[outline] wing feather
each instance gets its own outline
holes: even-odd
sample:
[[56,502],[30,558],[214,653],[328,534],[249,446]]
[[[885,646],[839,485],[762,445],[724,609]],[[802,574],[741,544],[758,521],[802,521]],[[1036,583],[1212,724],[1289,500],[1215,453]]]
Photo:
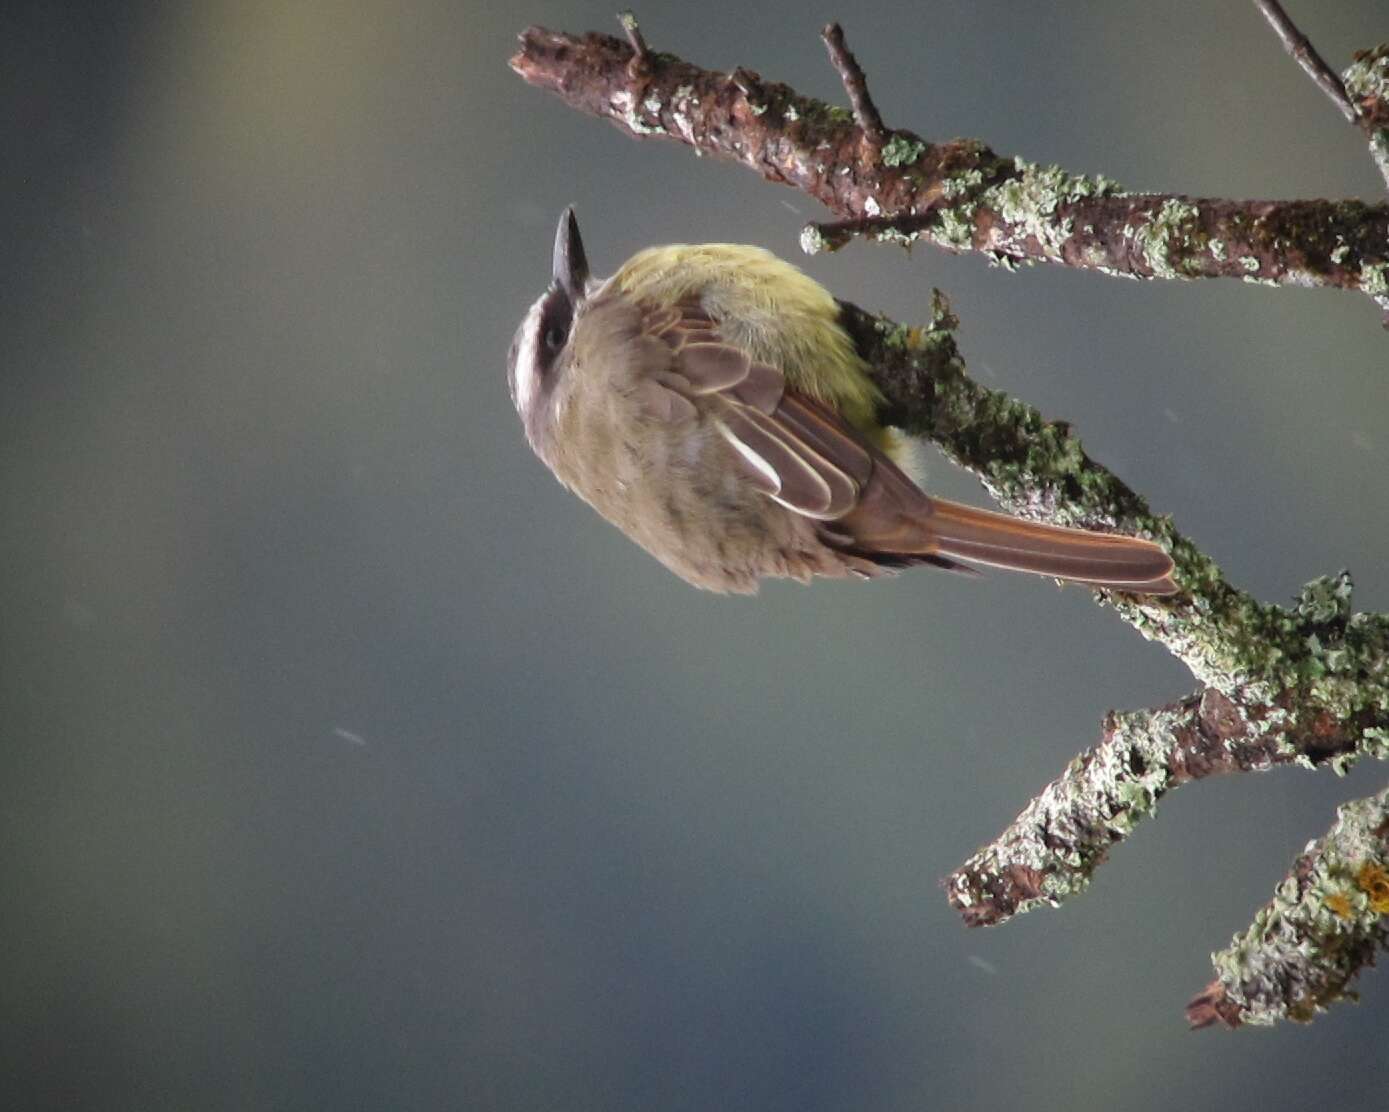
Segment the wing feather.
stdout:
[[874,471],[874,459],[863,443],[846,428],[843,419],[821,404],[794,392],[786,391],[774,411],[780,424],[823,457],[832,462],[860,486],[867,485]]
[[643,331],[662,340],[673,352],[670,367],[652,374],[661,391],[673,391],[689,402],[699,398],[713,404],[714,427],[738,454],[744,474],[755,487],[789,509],[818,520],[834,520],[850,512],[858,502],[861,487],[873,472],[869,452],[830,410],[788,391],[783,373],[776,367],[754,360],[745,350],[723,339],[716,324],[702,308],[693,302],[648,312]]
[[712,394],[727,390],[743,382],[747,377],[752,361],[746,352],[732,345],[720,342],[697,342],[682,345],[677,351],[675,361],[678,372],[688,379],[696,394]]
[[716,419],[716,428],[746,459],[749,453],[765,463],[778,478],[777,490],[767,492],[779,503],[806,516],[822,520],[834,520],[849,512],[858,500],[858,486],[849,476],[803,443],[790,436],[772,419],[747,406],[731,403]]
[[764,363],[752,362],[744,379],[729,389],[729,393],[740,402],[753,408],[769,417],[775,415],[786,394],[784,377],[780,371]]

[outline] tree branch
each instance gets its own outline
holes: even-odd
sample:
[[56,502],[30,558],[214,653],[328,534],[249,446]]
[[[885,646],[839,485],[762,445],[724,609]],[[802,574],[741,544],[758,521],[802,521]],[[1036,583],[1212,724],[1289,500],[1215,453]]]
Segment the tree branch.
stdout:
[[[950,900],[969,926],[994,925],[1041,904],[1054,906],[1084,889],[1112,846],[1130,833],[1166,793],[1183,783],[1219,773],[1261,770],[1286,763],[1344,771],[1363,755],[1389,760],[1389,617],[1351,613],[1351,578],[1345,572],[1308,583],[1294,608],[1264,606],[1227,584],[1216,565],[1108,470],[1088,458],[1066,425],[1045,421],[1033,407],[969,380],[952,334],[957,322],[938,293],[929,326],[912,329],[844,303],[841,316],[887,400],[884,420],[936,442],[953,460],[976,474],[996,498],[1015,513],[1069,524],[1106,525],[1159,538],[1173,553],[1181,594],[1164,600],[1115,595],[1109,601],[1143,634],[1164,644],[1205,683],[1196,693],[1166,707],[1106,716],[1101,743],[1072,761],[1061,777],[1044,789],[1003,833],[943,881]],[[1300,976],[1309,983],[1344,986],[1348,965],[1337,950],[1325,970],[1316,954],[1305,958]],[[1243,987],[1238,1015],[1274,1014]],[[1222,998],[1192,1016],[1212,1014],[1230,1024],[1237,1011]]]
[[[663,52],[648,54],[649,65],[638,74],[628,72],[634,49],[628,43],[598,33],[578,37],[533,26],[523,33],[511,66],[525,80],[560,96],[572,108],[608,119],[634,137],[664,137],[688,144],[698,152],[738,161],[767,179],[796,187],[825,204],[843,223],[865,221],[862,231],[879,239],[907,244],[925,241],[957,253],[977,250],[996,263],[1047,262],[1131,278],[1191,279],[1229,277],[1271,285],[1319,286],[1358,290],[1389,302],[1389,205],[1367,205],[1358,201],[1247,201],[1124,192],[1110,181],[1002,157],[974,139],[931,143],[906,130],[894,130],[882,145],[865,144],[854,115],[741,69],[733,76],[703,69]],[[812,226],[802,235],[807,250],[834,249],[860,228],[842,223],[823,229]],[[1365,72],[1378,81],[1380,70],[1368,63]]]
[[831,23],[823,29],[821,36],[828,49],[832,63],[839,74],[851,103],[854,116],[865,138],[876,150],[880,150],[887,139],[887,131],[868,90],[866,78],[855,57],[848,49],[842,29],[838,23]]
[[1159,799],[1181,784],[1221,773],[1261,771],[1286,763],[1313,766],[1331,762],[1343,769],[1364,755],[1389,756],[1389,734],[1367,727],[1332,722],[1323,712],[1306,713],[1300,692],[1282,692],[1273,704],[1284,715],[1251,716],[1250,708],[1208,687],[1173,704],[1153,710],[1111,713],[1104,720],[1101,743],[1074,759],[1059,778],[1046,787],[998,838],[942,881],[949,898],[969,926],[992,926],[1042,904],[1056,906],[1088,887],[1094,871],[1105,861],[1109,848],[1132,832],[1141,820],[1154,814]]
[[[1389,138],[1386,134],[1383,120],[1377,124],[1371,112],[1365,111],[1350,98],[1345,81],[1334,73],[1307,38],[1287,14],[1278,0],[1254,0],[1256,6],[1266,18],[1288,52],[1312,80],[1328,97],[1347,120],[1359,128],[1369,141],[1371,154],[1387,185],[1389,185]],[[1359,77],[1362,90],[1366,84],[1378,87],[1371,91],[1382,99],[1389,84],[1389,71],[1381,70],[1376,77],[1373,65],[1361,66],[1364,55],[1357,54],[1356,65],[1347,70],[1347,79],[1353,74]],[[1383,299],[1377,299],[1387,309]]]
[[1294,23],[1277,0],[1254,0],[1256,6],[1268,21],[1287,51],[1313,81],[1328,97],[1349,122],[1359,127],[1360,122],[1357,111],[1348,96],[1340,78],[1333,72],[1307,38]]
[[1330,1004],[1356,995],[1348,986],[1365,966],[1373,964],[1377,951],[1389,945],[1389,791],[1339,807],[1337,820],[1322,841],[1311,843],[1246,933],[1234,937],[1230,947],[1212,957],[1218,977],[1188,1004],[1187,1017],[1193,1028],[1220,1023],[1232,1028],[1245,1024],[1267,1025],[1286,1018],[1307,1023]]
[[[1344,86],[1356,109],[1359,122],[1369,141],[1371,154],[1387,184],[1389,184],[1389,42],[1368,50],[1354,54],[1352,63],[1343,74]],[[1379,302],[1389,311],[1389,289],[1380,293]]]
[[1180,594],[1162,598],[1100,593],[1145,637],[1160,642],[1189,667],[1204,686],[1175,705],[1108,716],[1100,742],[1043,791],[1006,831],[945,880],[948,896],[970,925],[996,924],[1042,903],[1054,905],[1085,888],[1111,846],[1128,834],[1168,790],[1188,781],[1223,772],[1260,770],[1285,763],[1344,770],[1362,755],[1389,758],[1389,618],[1351,612],[1351,580],[1345,572],[1308,583],[1293,608],[1265,605],[1227,583],[1217,565],[1111,472],[1088,457],[1067,424],[1049,421],[1023,402],[970,380],[952,334],[957,322],[938,293],[930,325],[913,329],[843,302],[841,318],[886,399],[882,420],[936,443],[952,460],[977,476],[998,502],[1019,516],[1078,526],[1113,528],[1155,538],[1172,552]]
[[633,11],[625,10],[619,13],[618,18],[633,52],[628,65],[628,76],[638,80],[649,71],[650,61],[650,52],[640,29],[639,22]]

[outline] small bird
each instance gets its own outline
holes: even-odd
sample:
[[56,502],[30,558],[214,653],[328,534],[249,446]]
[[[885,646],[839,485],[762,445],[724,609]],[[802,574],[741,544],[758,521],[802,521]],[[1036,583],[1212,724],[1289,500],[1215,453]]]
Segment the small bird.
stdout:
[[721,244],[661,246],[639,251],[606,280],[592,279],[572,207],[561,215],[554,245],[551,282],[520,324],[507,360],[510,392],[531,447],[561,482],[674,572],[698,588],[752,594],[763,577],[873,577],[919,563],[972,572],[969,562],[1018,570],[1136,594],[1173,594],[1172,559],[1147,540],[1035,523],[929,496],[894,459],[902,448],[875,415],[882,399],[840,318],[840,306],[827,290],[794,267],[757,247]]

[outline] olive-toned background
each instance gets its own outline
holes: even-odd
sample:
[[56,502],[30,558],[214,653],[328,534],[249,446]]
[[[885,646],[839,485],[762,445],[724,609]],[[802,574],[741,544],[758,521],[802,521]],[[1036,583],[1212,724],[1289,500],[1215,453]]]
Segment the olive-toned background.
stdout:
[[[1192,687],[1182,669],[1076,590],[997,574],[975,583],[924,571],[876,584],[771,585],[752,601],[693,592],[564,493],[527,451],[506,395],[502,362],[514,326],[545,280],[554,217],[574,201],[600,274],[652,241],[722,239],[760,243],[793,258],[810,201],[669,144],[635,143],[520,83],[504,65],[522,24],[614,29],[611,3],[299,3],[7,5],[0,19],[0,284],[0,867],[0,1101],[6,1108],[984,1109],[1383,1108],[1389,984],[1369,974],[1364,1001],[1306,1028],[1188,1034],[1181,1007],[1210,977],[1207,955],[1240,930],[1339,801],[1379,789],[1383,767],[1336,778],[1290,771],[1187,787],[1124,846],[1082,899],[982,934],[961,928],[936,883],[1096,736],[1105,709],[1156,704]],[[1306,579],[1350,566],[1362,608],[1389,609],[1389,339],[1363,297],[1228,284],[1147,284],[860,245],[804,265],[842,297],[919,320],[933,284],[951,294],[974,373],[1074,422],[1087,444],[1264,598],[1287,600]],[[651,43],[718,69],[742,65],[842,102],[816,30],[841,17],[889,122],[1157,190],[1255,197],[1383,194],[1360,140],[1284,54],[1249,3],[652,3],[640,10]],[[1291,6],[1333,65],[1389,34],[1382,2]],[[978,488],[927,449],[933,487],[978,501]]]

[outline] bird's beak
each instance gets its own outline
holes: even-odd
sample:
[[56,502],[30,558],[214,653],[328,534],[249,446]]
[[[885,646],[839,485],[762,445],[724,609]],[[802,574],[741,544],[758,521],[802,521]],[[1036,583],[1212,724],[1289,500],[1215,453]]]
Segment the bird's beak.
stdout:
[[573,206],[565,208],[560,218],[554,244],[552,264],[552,282],[565,291],[572,302],[576,303],[584,296],[589,275],[588,265]]

